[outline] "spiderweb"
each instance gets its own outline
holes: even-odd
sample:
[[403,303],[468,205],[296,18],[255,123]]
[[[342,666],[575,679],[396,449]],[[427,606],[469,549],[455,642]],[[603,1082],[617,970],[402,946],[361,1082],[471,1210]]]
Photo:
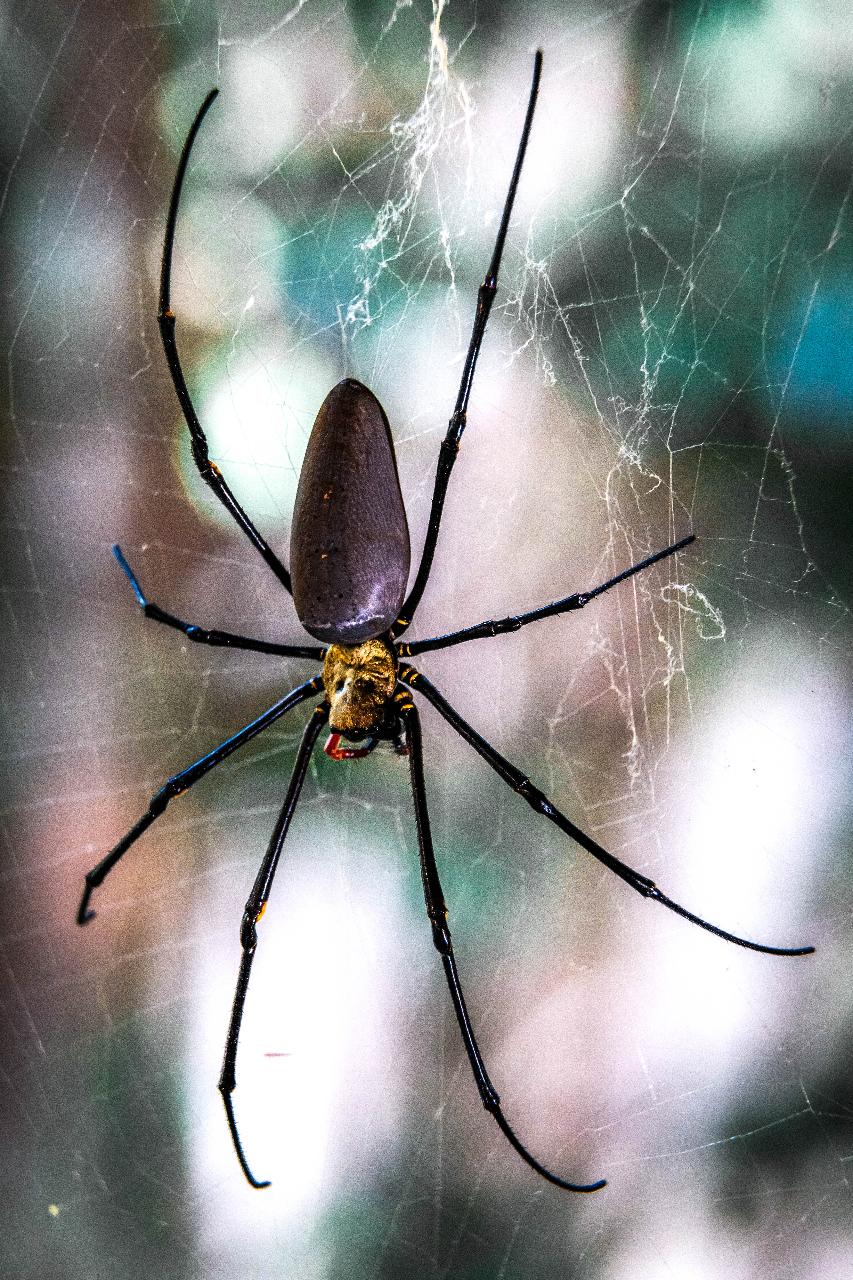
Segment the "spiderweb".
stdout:
[[[53,1276],[799,1277],[850,1275],[850,894],[842,836],[849,730],[848,424],[851,415],[849,193],[852,50],[842,12],[798,3],[505,5],[407,2],[109,6],[85,0],[36,10],[13,3],[3,18],[6,420],[4,898],[4,1275]],[[152,601],[198,624],[300,643],[291,604],[197,477],[158,341],[155,294],[164,216],[179,147],[210,85],[222,89],[196,145],[179,216],[173,294],[183,364],[215,458],[260,529],[285,559],[300,461],[319,402],[341,376],[360,377],[388,410],[416,552],[426,526],[435,468],[517,144],[536,46],[546,55],[539,105],[431,580],[412,636],[454,629],[586,589],[693,530],[697,543],[572,614],[417,660],[456,708],[593,837],[702,917],[769,944],[818,946],[805,961],[756,956],[727,946],[639,898],[525,807],[423,704],[429,809],[463,984],[484,1055],[510,1121],[540,1160],[570,1179],[610,1181],[595,1197],[565,1197],[522,1165],[479,1105],[424,916],[406,762],[384,751],[346,766],[315,755],[261,933],[238,1058],[235,1104],[250,1163],[273,1187],[253,1194],[240,1177],[215,1088],[238,963],[239,916],[285,790],[305,714],[283,719],[168,810],[96,894],[97,920],[82,932],[73,925],[83,875],[136,819],[157,786],[314,672],[311,664],[195,645],[142,619],[108,549],[119,540]]]

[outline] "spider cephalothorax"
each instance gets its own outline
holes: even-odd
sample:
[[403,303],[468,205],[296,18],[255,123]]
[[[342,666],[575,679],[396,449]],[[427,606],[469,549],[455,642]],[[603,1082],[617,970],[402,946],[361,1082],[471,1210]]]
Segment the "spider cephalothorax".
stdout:
[[[329,707],[329,726],[331,734],[326,750],[334,758],[350,758],[368,753],[389,727],[389,713],[395,723],[397,718],[389,711],[397,680],[397,658],[392,646],[385,638],[374,638],[352,647],[336,644],[330,646],[324,659],[323,682]],[[341,736],[353,742],[368,740],[360,750],[340,749],[337,742]]]

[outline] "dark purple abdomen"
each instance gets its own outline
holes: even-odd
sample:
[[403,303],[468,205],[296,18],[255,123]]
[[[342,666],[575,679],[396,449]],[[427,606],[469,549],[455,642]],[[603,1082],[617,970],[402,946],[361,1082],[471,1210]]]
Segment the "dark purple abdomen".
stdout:
[[299,480],[292,522],[290,564],[294,603],[300,622],[311,635],[324,642],[354,645],[387,632],[397,617],[404,599],[410,564],[409,536],[390,429],[385,412],[376,397],[358,381],[347,378],[332,389],[320,408],[310,436]]

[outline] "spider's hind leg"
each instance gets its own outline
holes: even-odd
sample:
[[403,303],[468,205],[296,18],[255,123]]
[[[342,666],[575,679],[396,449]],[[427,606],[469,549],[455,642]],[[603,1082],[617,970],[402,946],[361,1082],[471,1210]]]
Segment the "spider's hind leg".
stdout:
[[425,590],[430,574],[437,543],[446,493],[462,435],[466,425],[468,406],[477,362],[495,295],[505,242],[532,125],[542,68],[542,53],[539,49],[535,56],[533,74],[524,122],[490,264],[478,292],[476,309],[456,402],[440,451],[426,536],[415,580],[392,630],[396,638],[409,626]]
[[171,272],[177,217],[185,175],[195,140],[204,119],[219,91],[214,88],[207,94],[198,111],[184,143],[175,177],[168,211],[161,266],[158,323],[164,352],[175,390],[190,434],[193,458],[199,474],[253,545],[287,591],[292,594],[290,574],[261,535],[234,495],[218,466],[210,459],[207,437],[194,407],[182,369],[176,341],[176,318],[171,305]]

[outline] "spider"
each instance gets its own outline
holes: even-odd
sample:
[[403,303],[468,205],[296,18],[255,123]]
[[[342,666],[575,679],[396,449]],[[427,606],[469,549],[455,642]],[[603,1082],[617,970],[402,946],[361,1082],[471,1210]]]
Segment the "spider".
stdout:
[[733,935],[674,902],[652,880],[613,856],[557,809],[553,802],[460,716],[425,675],[403,659],[515,630],[541,619],[581,609],[604,592],[694,542],[692,534],[630,566],[603,583],[526,612],[420,640],[403,641],[427,586],[438,538],[444,500],[465,425],[475,369],[496,290],[503,249],[533,119],[542,68],[542,52],[538,51],[521,135],[491,261],[481,286],[457,398],[440,451],[425,543],[413,585],[406,593],[410,564],[409,534],[389,424],[381,404],[366,386],[347,378],[330,391],[316,417],[299,479],[292,522],[290,574],[238,502],[217,465],[210,460],[207,440],[186,386],[175,339],[175,317],[170,304],[171,264],[180,196],[194,141],[218,90],[212,89],[201,105],[186,138],[178,164],[167,217],[161,270],[158,320],[167,363],[191,437],[194,460],[200,474],[292,598],[299,621],[321,647],[274,643],[187,623],[149,600],[118,545],[112,549],[145,615],[199,643],[322,661],[322,672],[294,688],[254,720],[173,777],[154,794],[141,818],[87,875],[76,921],[82,925],[93,918],[90,897],[127,851],[177,797],[296,706],[321,693],[301,738],[285,799],[244,910],[240,932],[241,958],[219,1084],[233,1145],[244,1175],[254,1189],[271,1184],[254,1176],[244,1152],[234,1112],[235,1068],[242,1015],[258,940],[257,925],[267,905],[281,853],[319,734],[328,722],[327,754],[335,760],[364,758],[383,740],[408,759],[426,912],[481,1102],[516,1152],[537,1174],[566,1191],[593,1192],[607,1184],[602,1180],[587,1184],[572,1183],[545,1168],[524,1146],[507,1121],[481,1055],[462,992],[430,830],[423,768],[421,726],[413,694],[419,692],[520,798],[638,892],[727,941],[760,952],[789,956],[810,954],[814,947],[776,948]]

